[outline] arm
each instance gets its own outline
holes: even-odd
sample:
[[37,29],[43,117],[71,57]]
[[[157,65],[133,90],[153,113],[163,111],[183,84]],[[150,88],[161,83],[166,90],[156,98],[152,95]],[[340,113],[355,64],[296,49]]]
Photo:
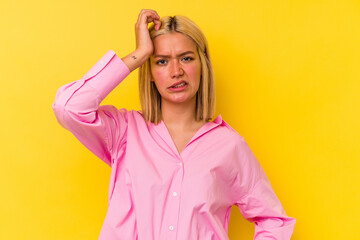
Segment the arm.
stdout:
[[79,80],[65,85],[59,89],[56,95],[55,101],[52,106],[58,122],[65,128],[72,132],[85,146],[106,163],[112,165],[112,154],[122,147],[125,139],[127,128],[127,121],[126,110],[118,111],[114,106],[99,106],[102,100],[132,71],[143,64],[150,56],[153,51],[153,47],[147,27],[149,22],[154,22],[158,29],[160,25],[159,17],[154,10],[142,10],[139,15],[138,21],[136,24],[136,50],[122,59],[117,56],[114,51],[110,50],[92,67],[88,73]]
[[239,174],[239,181],[240,185],[238,189],[238,197],[235,204],[238,206],[243,216],[249,221],[255,223],[255,233],[254,240],[270,239],[283,240],[287,240],[291,238],[296,220],[293,218],[287,216],[280,202],[272,188],[270,182],[260,164],[245,141],[243,139],[238,147],[239,165],[240,169]]
[[82,143],[107,164],[111,165],[111,152],[116,143],[122,145],[127,128],[126,111],[119,111],[111,106],[105,106],[99,107],[100,102],[131,72],[123,61],[116,55],[114,51],[110,50],[79,80],[68,84],[61,87],[56,94],[55,101],[52,106],[57,119],[60,124],[75,135]]

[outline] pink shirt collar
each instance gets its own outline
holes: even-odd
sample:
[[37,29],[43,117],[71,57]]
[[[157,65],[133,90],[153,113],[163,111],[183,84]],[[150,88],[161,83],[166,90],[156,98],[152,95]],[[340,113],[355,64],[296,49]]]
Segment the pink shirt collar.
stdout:
[[[173,151],[176,155],[180,157],[180,155],[178,151],[164,122],[160,121],[156,126],[154,123],[150,123],[151,129],[152,127],[155,131],[164,141]],[[210,121],[206,123],[198,130],[187,144],[188,145],[201,136],[220,125],[222,125],[223,121],[223,120],[220,114],[212,121]],[[185,146],[184,151],[186,147],[187,146]]]

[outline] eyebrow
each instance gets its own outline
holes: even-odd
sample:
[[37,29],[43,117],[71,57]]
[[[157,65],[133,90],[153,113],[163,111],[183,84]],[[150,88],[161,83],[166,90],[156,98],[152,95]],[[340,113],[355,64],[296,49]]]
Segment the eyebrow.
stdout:
[[[176,56],[179,57],[189,54],[194,54],[194,52],[192,51],[188,51],[181,53]],[[162,57],[163,58],[169,58],[172,56],[168,55],[160,55],[156,54],[158,55],[154,55],[154,58]]]

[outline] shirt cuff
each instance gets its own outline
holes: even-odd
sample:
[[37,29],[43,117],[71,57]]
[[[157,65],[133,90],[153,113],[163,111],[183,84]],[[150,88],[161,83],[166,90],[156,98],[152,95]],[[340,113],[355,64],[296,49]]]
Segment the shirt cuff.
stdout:
[[119,58],[113,50],[109,50],[85,75],[81,78],[87,82],[84,84],[89,84],[92,88],[96,90],[101,101],[119,84],[130,74],[130,71],[126,64]]

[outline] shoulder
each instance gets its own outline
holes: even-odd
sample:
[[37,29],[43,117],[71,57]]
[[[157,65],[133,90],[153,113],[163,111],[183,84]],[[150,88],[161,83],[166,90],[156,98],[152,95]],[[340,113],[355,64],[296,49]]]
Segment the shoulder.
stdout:
[[252,151],[251,151],[250,147],[243,136],[241,135],[232,127],[226,121],[222,119],[220,115],[220,120],[217,121],[219,125],[217,129],[218,129],[218,135],[226,145],[229,149],[231,149],[236,152],[237,155],[252,155]]
[[242,136],[221,117],[221,115],[219,115],[214,121],[214,123],[218,124],[218,130],[227,141],[235,142],[236,143],[245,142],[244,137]]
[[141,110],[127,110],[124,108],[123,108],[119,110],[126,111],[127,114],[129,118],[130,118],[134,121],[139,121],[144,122],[144,118]]

